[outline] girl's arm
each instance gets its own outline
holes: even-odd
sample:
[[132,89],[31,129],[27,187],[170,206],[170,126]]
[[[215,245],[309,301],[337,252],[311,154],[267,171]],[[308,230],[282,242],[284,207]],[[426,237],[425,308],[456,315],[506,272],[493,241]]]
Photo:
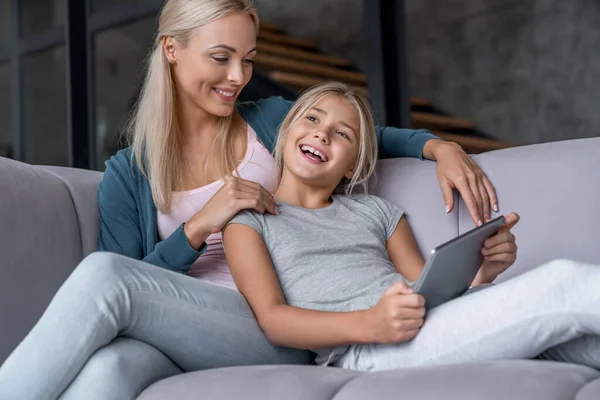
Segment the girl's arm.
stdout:
[[223,237],[228,263],[237,288],[247,300],[268,340],[275,345],[304,349],[312,349],[324,347],[332,347],[354,343],[368,343],[376,340],[369,334],[368,310],[352,312],[327,312],[310,310],[287,305],[283,294],[267,248],[260,234],[250,227],[240,224],[233,223],[224,228]]
[[424,260],[415,239],[411,229],[405,217],[402,217],[393,233],[389,238],[386,243],[389,258],[398,273],[408,280],[412,282],[416,281],[422,272],[424,265]]

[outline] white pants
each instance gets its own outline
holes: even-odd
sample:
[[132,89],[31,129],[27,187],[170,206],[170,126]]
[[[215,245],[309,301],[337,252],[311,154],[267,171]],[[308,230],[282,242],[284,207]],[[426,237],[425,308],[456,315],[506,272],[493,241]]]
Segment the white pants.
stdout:
[[456,299],[430,311],[421,330],[412,341],[391,345],[374,344],[354,345],[336,362],[336,366],[365,371],[373,371],[407,367],[473,362],[484,360],[542,358],[580,364],[600,369],[600,266],[558,259],[507,281]]

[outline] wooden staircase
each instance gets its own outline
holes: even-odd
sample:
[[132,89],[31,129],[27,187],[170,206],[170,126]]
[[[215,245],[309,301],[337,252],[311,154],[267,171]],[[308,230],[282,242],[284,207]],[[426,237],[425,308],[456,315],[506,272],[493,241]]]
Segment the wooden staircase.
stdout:
[[[261,24],[261,29],[258,36],[257,45],[258,52],[254,60],[256,67],[267,73],[271,78],[291,88],[300,91],[327,80],[337,80],[350,84],[367,96],[367,77],[363,72],[356,70],[348,60],[344,58],[323,54],[316,49],[312,42],[306,40],[285,35],[279,27],[269,24]],[[446,140],[458,143],[467,153],[474,154],[515,146],[515,145],[486,137],[477,131],[471,121],[446,115],[436,108],[426,99],[418,97],[410,97],[412,129],[429,129],[436,135]]]

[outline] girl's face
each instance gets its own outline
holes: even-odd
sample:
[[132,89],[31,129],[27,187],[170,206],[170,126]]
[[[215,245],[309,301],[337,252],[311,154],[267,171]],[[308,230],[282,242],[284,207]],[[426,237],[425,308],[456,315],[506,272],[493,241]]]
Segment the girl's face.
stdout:
[[240,92],[250,79],[252,74],[252,59],[256,52],[256,37],[255,26],[250,16],[244,13],[234,13],[197,28],[191,33],[186,47],[176,43],[170,38],[166,38],[163,46],[167,58],[171,63],[178,96],[179,100],[203,111],[210,115],[222,117],[232,115],[234,108],[234,103]]
[[290,126],[283,152],[283,175],[290,174],[314,186],[335,189],[342,179],[352,177],[359,150],[360,121],[356,109],[345,101],[342,97],[334,95],[328,95],[318,101]]

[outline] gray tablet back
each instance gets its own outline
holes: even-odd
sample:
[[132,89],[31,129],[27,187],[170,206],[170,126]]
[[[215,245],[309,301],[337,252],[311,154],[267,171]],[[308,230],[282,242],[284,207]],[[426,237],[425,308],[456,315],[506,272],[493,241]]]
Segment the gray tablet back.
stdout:
[[434,249],[424,268],[423,272],[413,286],[414,292],[423,295],[426,301],[426,309],[428,310],[462,295],[468,290],[483,261],[481,250],[485,241],[499,231],[504,221],[504,217],[500,216],[483,225],[461,235]]

